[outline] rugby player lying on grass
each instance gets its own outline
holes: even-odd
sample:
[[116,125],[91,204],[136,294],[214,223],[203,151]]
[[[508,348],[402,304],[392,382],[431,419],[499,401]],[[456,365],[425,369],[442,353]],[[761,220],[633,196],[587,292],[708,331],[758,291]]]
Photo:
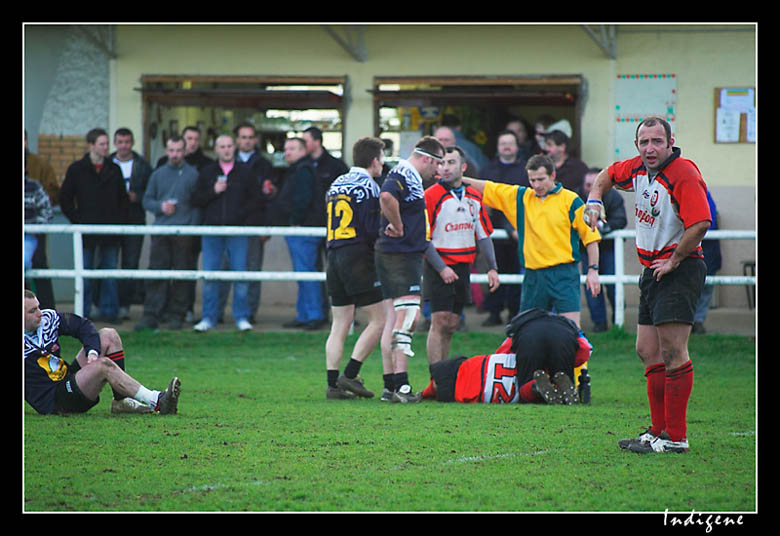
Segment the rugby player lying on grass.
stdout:
[[593,347],[572,320],[537,308],[533,308],[516,315],[507,327],[507,337],[493,354],[480,355],[469,358],[460,356],[440,361],[430,366],[432,381],[422,393],[423,399],[434,399],[445,402],[522,403],[572,404],[578,402],[578,394],[574,382],[574,370],[589,360]]

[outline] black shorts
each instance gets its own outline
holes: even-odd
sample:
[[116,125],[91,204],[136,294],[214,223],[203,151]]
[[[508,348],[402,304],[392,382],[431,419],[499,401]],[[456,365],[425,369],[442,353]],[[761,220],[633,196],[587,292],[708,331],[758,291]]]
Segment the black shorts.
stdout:
[[64,379],[59,382],[55,389],[55,408],[54,412],[59,414],[78,413],[84,413],[99,403],[100,397],[95,400],[88,399],[81,391],[75,379],[75,374],[79,368],[75,359]]
[[518,385],[521,386],[531,380],[535,371],[542,369],[546,370],[551,377],[557,372],[563,372],[573,379],[574,375],[574,362],[578,346],[576,326],[562,316],[553,315],[536,319],[529,322],[514,335],[512,345],[512,350],[516,355]]
[[373,251],[368,245],[345,246],[328,250],[328,264],[326,272],[326,280],[328,292],[333,306],[340,306],[353,305],[361,307],[380,302],[383,298],[381,285],[376,274]]
[[451,402],[455,400],[455,388],[458,372],[461,366],[468,358],[464,356],[459,356],[437,362],[429,366],[431,376],[436,385],[436,400],[442,402]]
[[421,285],[423,257],[422,253],[382,253],[376,250],[375,259],[377,274],[381,283],[384,299],[390,299],[413,295],[421,295]]
[[640,295],[638,318],[638,325],[657,325],[671,322],[693,324],[696,307],[705,283],[706,275],[706,264],[702,259],[692,258],[685,258],[677,268],[657,281],[653,274],[653,270],[649,268],[644,269],[639,281]]
[[438,272],[427,261],[423,263],[423,299],[430,302],[431,312],[450,312],[460,315],[465,306],[472,302],[470,278],[471,264],[461,263],[449,266],[457,274],[458,278],[455,282],[448,284],[444,282]]

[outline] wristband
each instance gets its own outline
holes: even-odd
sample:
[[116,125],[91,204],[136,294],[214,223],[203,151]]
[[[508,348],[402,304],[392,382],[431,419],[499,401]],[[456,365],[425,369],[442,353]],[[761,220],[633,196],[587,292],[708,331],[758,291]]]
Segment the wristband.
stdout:
[[583,219],[587,225],[592,225],[590,220],[592,215],[596,215],[599,220],[606,221],[604,213],[604,208],[602,200],[590,199],[587,202],[583,211]]

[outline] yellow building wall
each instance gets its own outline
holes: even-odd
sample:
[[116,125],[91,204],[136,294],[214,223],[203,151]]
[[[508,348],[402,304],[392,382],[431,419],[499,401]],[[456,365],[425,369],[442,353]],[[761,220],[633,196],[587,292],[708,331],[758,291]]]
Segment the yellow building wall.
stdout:
[[[113,64],[111,130],[123,125],[142,133],[140,78],[146,74],[283,75],[349,75],[348,109],[344,121],[345,160],[350,163],[350,147],[360,137],[373,134],[373,102],[369,92],[376,76],[475,75],[582,75],[587,88],[581,121],[581,157],[588,165],[602,167],[615,160],[615,92],[617,75],[631,73],[674,73],[677,78],[676,118],[673,125],[676,141],[685,156],[697,162],[719,208],[722,229],[756,229],[757,150],[755,143],[725,144],[714,142],[715,115],[714,88],[756,86],[757,39],[755,25],[617,25],[616,30],[616,59],[610,59],[579,24],[524,25],[520,24],[462,25],[366,25],[364,39],[367,61],[357,61],[319,25],[119,25],[116,34],[117,59]],[[756,258],[755,241],[723,241],[724,266],[720,274],[742,274],[742,262]],[[742,306],[746,301],[744,288],[737,286],[720,286],[721,302]],[[631,274],[638,271],[632,242],[626,244],[626,268]],[[629,304],[636,299],[631,288],[627,288]],[[626,209],[630,213],[633,201],[626,195]]]
[[117,56],[112,69],[112,128],[123,124],[141,133],[140,77],[145,74],[280,75],[348,75],[350,81],[349,106],[345,121],[345,148],[361,136],[373,134],[373,107],[370,93],[374,76],[423,75],[532,75],[581,74],[587,81],[587,94],[582,121],[582,158],[591,165],[605,166],[614,159],[615,82],[617,74],[637,72],[675,73],[679,84],[675,133],[684,153],[697,161],[712,184],[754,186],[755,177],[755,144],[714,144],[714,88],[722,86],[755,86],[756,74],[755,31],[742,31],[745,27],[618,26],[617,33],[617,60],[609,59],[579,25],[368,25],[365,32],[366,62],[355,61],[320,25],[306,25],[120,25],[117,29]]
[[677,114],[675,124],[676,144],[683,149],[683,153],[696,162],[710,186],[756,186],[756,143],[714,143],[715,107],[714,89],[720,87],[756,87],[756,33],[741,26],[732,27],[726,31],[723,26],[695,26],[671,26],[659,28],[636,26],[621,27],[619,31],[617,70],[621,72],[644,72],[675,73],[677,78]]

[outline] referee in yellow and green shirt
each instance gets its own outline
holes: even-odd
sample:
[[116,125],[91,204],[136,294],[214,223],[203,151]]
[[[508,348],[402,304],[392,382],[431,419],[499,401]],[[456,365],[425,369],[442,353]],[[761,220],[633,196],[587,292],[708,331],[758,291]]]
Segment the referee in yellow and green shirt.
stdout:
[[600,291],[598,268],[600,234],[589,227],[583,219],[584,203],[575,192],[565,189],[556,180],[554,163],[548,156],[534,155],[526,165],[530,187],[506,184],[464,177],[463,181],[482,193],[484,205],[501,211],[516,230],[520,262],[525,269],[520,307],[521,311],[537,307],[563,315],[580,325],[580,303],[579,240],[586,246],[589,267],[586,278],[586,287],[595,297]]

